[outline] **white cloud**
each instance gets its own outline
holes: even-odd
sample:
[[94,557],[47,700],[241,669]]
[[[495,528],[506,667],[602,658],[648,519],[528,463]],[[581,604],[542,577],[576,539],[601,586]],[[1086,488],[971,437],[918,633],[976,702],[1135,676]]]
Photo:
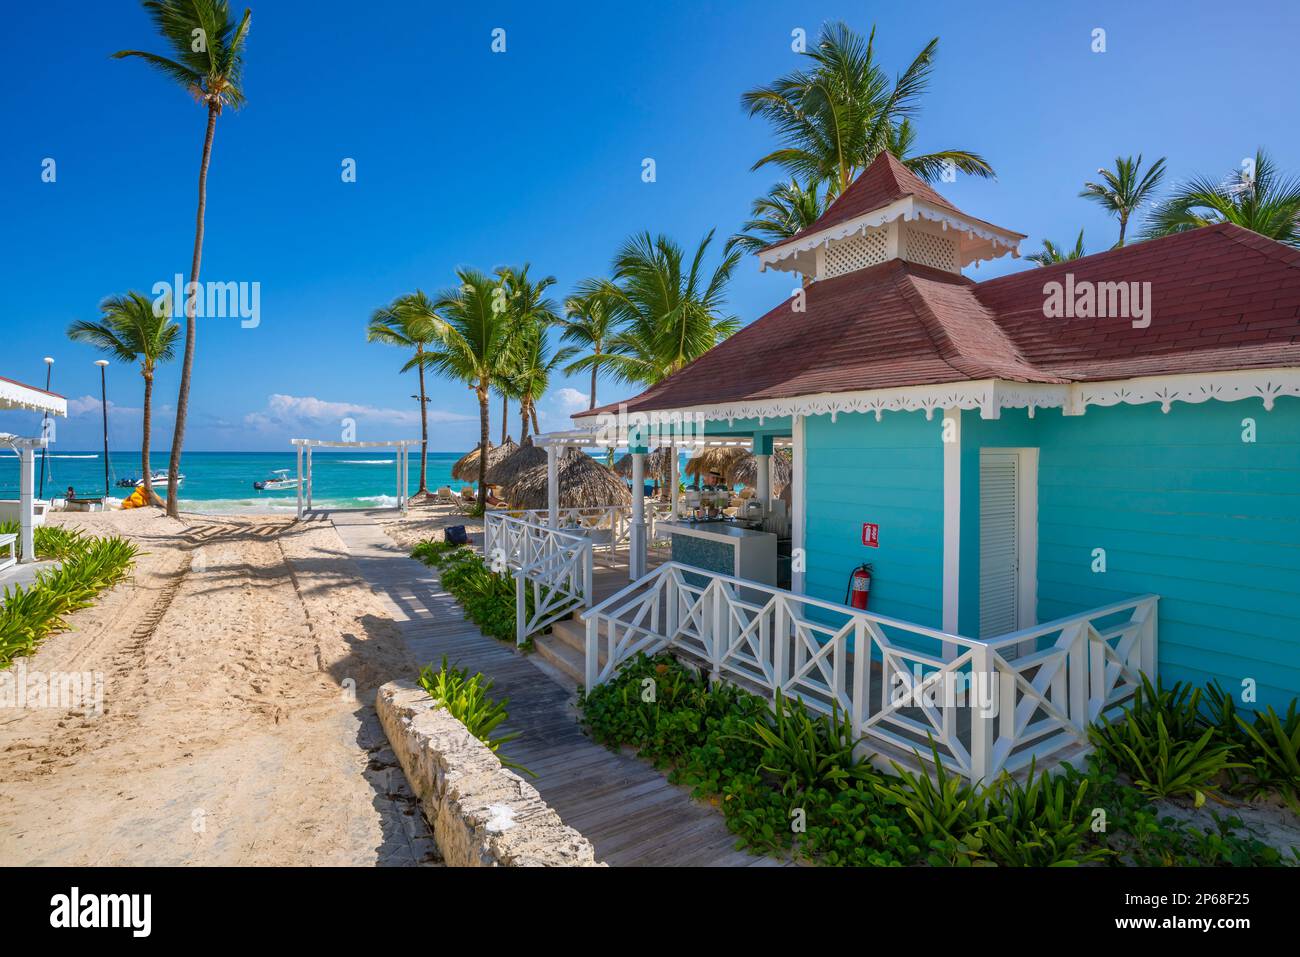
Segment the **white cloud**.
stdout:
[[585,409],[589,404],[589,395],[571,387],[565,387],[556,391],[552,397],[553,401],[567,413],[571,413]]
[[[69,399],[67,403],[69,417],[85,415],[92,413],[96,416],[101,416],[101,400],[97,397],[86,395],[79,398]],[[109,399],[107,404],[110,417],[116,414],[121,415],[137,416],[142,414],[142,408],[120,406]]]
[[[267,432],[310,425],[330,424],[337,425],[346,417],[371,425],[419,426],[419,409],[393,409],[340,401],[332,401],[309,396],[294,396],[282,394],[273,394],[268,397],[266,409],[244,415],[244,424],[258,431]],[[430,408],[428,415],[431,424],[470,421],[475,417]]]

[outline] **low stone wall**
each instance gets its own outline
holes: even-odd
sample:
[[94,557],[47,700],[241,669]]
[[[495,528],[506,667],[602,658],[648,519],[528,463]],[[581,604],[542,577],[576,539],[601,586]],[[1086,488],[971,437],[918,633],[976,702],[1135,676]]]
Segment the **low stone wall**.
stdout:
[[517,774],[502,767],[500,760],[443,708],[435,708],[429,695],[413,681],[395,681],[381,686],[377,698],[377,714],[414,794],[418,797],[433,828],[435,839],[447,866],[597,866],[592,845],[545,803],[538,791]]

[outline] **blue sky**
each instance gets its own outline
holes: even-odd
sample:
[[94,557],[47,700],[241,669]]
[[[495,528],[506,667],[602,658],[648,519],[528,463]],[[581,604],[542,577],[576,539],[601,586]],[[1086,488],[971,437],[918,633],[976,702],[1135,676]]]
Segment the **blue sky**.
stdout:
[[[807,2],[492,4],[264,0],[254,3],[245,79],[248,106],[219,119],[211,171],[202,279],[261,283],[261,322],[251,330],[228,318],[204,322],[199,333],[188,449],[284,449],[291,434],[335,437],[342,414],[356,418],[361,440],[416,434],[413,375],[398,376],[399,351],[363,342],[369,312],[402,292],[448,286],[456,267],[532,263],[534,273],[558,277],[557,298],[586,276],[604,274],[616,246],[635,230],[663,231],[689,246],[715,227],[717,249],[780,172],[748,168],[774,145],[768,127],[740,110],[739,94],[797,66],[790,31],[841,18],[865,32],[876,22],[878,51],[890,71],[901,70],[931,36],[940,36],[937,69],[917,121],[921,149],[963,147],[983,153],[999,173],[996,181],[963,180],[939,188],[969,213],[1029,234],[1025,252],[1047,237],[1071,242],[1081,225],[1093,251],[1114,242],[1115,224],[1077,195],[1081,183],[1120,152],[1168,156],[1171,181],[1202,173],[1223,175],[1262,144],[1288,173],[1300,173],[1300,129],[1294,107],[1294,42],[1300,17],[1290,0],[1268,0],[1240,9],[1216,2],[967,3],[881,4]],[[99,299],[188,271],[204,113],[184,93],[137,61],[109,60],[117,48],[164,49],[137,3],[48,0],[7,11],[10,36],[0,100],[6,147],[0,154],[0,274],[5,279],[0,375],[39,384],[44,354],[56,357],[54,390],[69,396],[74,413],[57,432],[64,450],[98,445],[97,354],[63,335],[72,320],[95,317]],[[431,385],[432,449],[466,449],[477,437],[477,405],[464,386],[437,380]],[[759,271],[744,261],[730,289],[730,309],[747,322],[788,295],[790,276]],[[137,447],[141,378],[129,367],[110,368],[111,440],[120,449]],[[167,448],[179,363],[158,375],[155,448]],[[545,428],[565,425],[578,380],[557,382],[541,404]],[[0,431],[33,431],[34,416],[0,412]],[[1028,266],[1006,258],[973,274],[979,279]],[[1091,53],[1091,32],[1106,30],[1107,52]],[[656,160],[657,182],[641,182],[644,157]],[[341,182],[341,162],[357,162],[357,183]],[[506,53],[491,52],[492,30],[506,30]],[[602,401],[626,395],[628,388],[602,382]],[[46,157],[58,163],[55,183],[40,180]]]

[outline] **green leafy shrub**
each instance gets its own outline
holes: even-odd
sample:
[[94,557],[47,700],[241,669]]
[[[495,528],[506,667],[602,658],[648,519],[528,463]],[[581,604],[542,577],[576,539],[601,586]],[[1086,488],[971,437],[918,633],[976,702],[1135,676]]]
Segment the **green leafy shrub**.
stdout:
[[1037,773],[1032,760],[1024,785],[1004,774],[990,790],[990,804],[998,812],[988,818],[982,834],[989,858],[1004,866],[1071,866],[1105,859],[1109,852],[1093,843],[1091,809],[1086,800],[1092,783],[1087,778],[1070,783],[1065,776]]
[[763,761],[760,767],[782,781],[782,792],[791,797],[816,789],[839,789],[864,773],[864,762],[854,753],[858,741],[853,736],[851,723],[847,714],[841,715],[836,704],[831,715],[811,716],[801,699],[790,701],[778,690],[775,695],[774,714],[771,718],[766,714],[751,719],[748,726],[747,742],[763,750]]
[[987,824],[987,801],[981,789],[945,768],[932,741],[933,772],[913,773],[894,762],[897,777],[885,778],[875,786],[888,806],[897,806],[911,821],[919,840],[930,850],[927,859],[931,864],[965,866],[980,862],[983,856],[982,828]]
[[1189,866],[1194,867],[1237,867],[1282,866],[1295,863],[1295,858],[1288,862],[1278,850],[1252,837],[1236,834],[1243,824],[1239,817],[1224,817],[1211,812],[1214,828],[1205,830],[1180,822],[1171,816],[1161,817],[1150,808],[1138,812],[1122,835],[1123,863],[1151,867]]
[[533,775],[531,771],[509,760],[498,751],[501,745],[520,736],[516,732],[493,738],[494,730],[508,718],[508,699],[496,701],[487,695],[494,683],[479,672],[470,677],[466,669],[450,667],[445,655],[437,672],[429,665],[421,669],[418,681],[437,706],[444,708],[465,726],[472,735],[481,741],[500,759],[503,766]]
[[1201,691],[1179,682],[1167,690],[1161,685],[1153,686],[1144,674],[1142,682],[1131,705],[1116,720],[1091,726],[1088,730],[1089,739],[1095,747],[1113,760],[1117,767],[1129,776],[1138,789],[1154,798],[1190,797],[1199,808],[1225,772],[1245,765],[1232,761],[1237,745],[1231,741],[1216,740],[1216,729],[1200,711]]
[[[514,642],[516,638],[516,585],[512,576],[495,573],[472,549],[444,542],[422,541],[413,548],[411,556],[439,568],[442,585],[464,608],[466,617],[477,625],[486,634],[504,641]],[[526,614],[531,615],[534,606],[532,588],[525,590]]]
[[446,561],[451,560],[454,552],[457,556],[471,553],[466,545],[458,545],[447,541],[423,540],[414,545],[410,556],[434,567],[441,567]]
[[1254,722],[1250,723],[1238,715],[1236,719],[1246,738],[1245,757],[1254,775],[1257,791],[1275,790],[1300,814],[1300,714],[1297,710],[1297,701],[1293,700],[1289,706],[1285,718],[1279,716],[1271,706],[1256,714]]
[[[63,526],[44,525],[33,528],[33,544],[37,559],[45,559],[60,560],[77,554],[85,549],[89,540],[80,530]],[[18,521],[8,520],[0,523],[0,535],[11,534],[20,535],[20,527]],[[16,543],[16,553],[21,560],[22,556],[21,536]]]
[[31,654],[40,642],[53,633],[67,629],[65,615],[90,605],[97,594],[119,583],[127,577],[138,553],[138,546],[120,537],[89,538],[75,534],[71,537],[55,536],[46,541],[66,550],[58,567],[40,572],[32,586],[5,588],[5,602],[0,608],[0,667],[9,664],[15,657]]

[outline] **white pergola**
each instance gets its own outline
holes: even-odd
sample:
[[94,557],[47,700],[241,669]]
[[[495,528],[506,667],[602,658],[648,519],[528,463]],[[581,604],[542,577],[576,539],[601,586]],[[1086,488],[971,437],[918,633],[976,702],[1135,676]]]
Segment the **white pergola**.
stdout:
[[[534,443],[547,451],[548,526],[558,528],[559,517],[558,456],[563,449],[569,447],[606,448],[627,448],[632,458],[632,505],[629,532],[629,579],[635,581],[646,574],[647,550],[645,513],[645,458],[650,449],[647,444],[638,444],[637,436],[624,433],[609,435],[599,429],[577,429],[540,434],[534,437]],[[676,450],[737,447],[752,448],[754,439],[749,436],[700,435],[679,441],[672,437],[657,444]],[[771,495],[770,455],[755,452],[757,479],[756,495],[760,501],[768,501]],[[680,480],[678,456],[674,453],[670,457],[671,519],[679,518],[676,490]]]
[[[33,537],[34,532],[35,450],[49,445],[47,437],[26,438],[0,432],[0,444],[17,452],[20,460],[20,488],[19,511],[21,561],[25,563],[34,561],[35,553]],[[0,376],[0,410],[23,410],[63,417],[67,416],[67,400],[59,395]]]
[[397,509],[405,513],[407,509],[407,492],[409,480],[409,451],[411,447],[420,445],[420,439],[402,439],[387,441],[336,441],[299,438],[290,441],[297,449],[297,517],[300,521],[305,511],[312,511],[312,451],[316,448],[375,449],[391,449],[395,451]]

